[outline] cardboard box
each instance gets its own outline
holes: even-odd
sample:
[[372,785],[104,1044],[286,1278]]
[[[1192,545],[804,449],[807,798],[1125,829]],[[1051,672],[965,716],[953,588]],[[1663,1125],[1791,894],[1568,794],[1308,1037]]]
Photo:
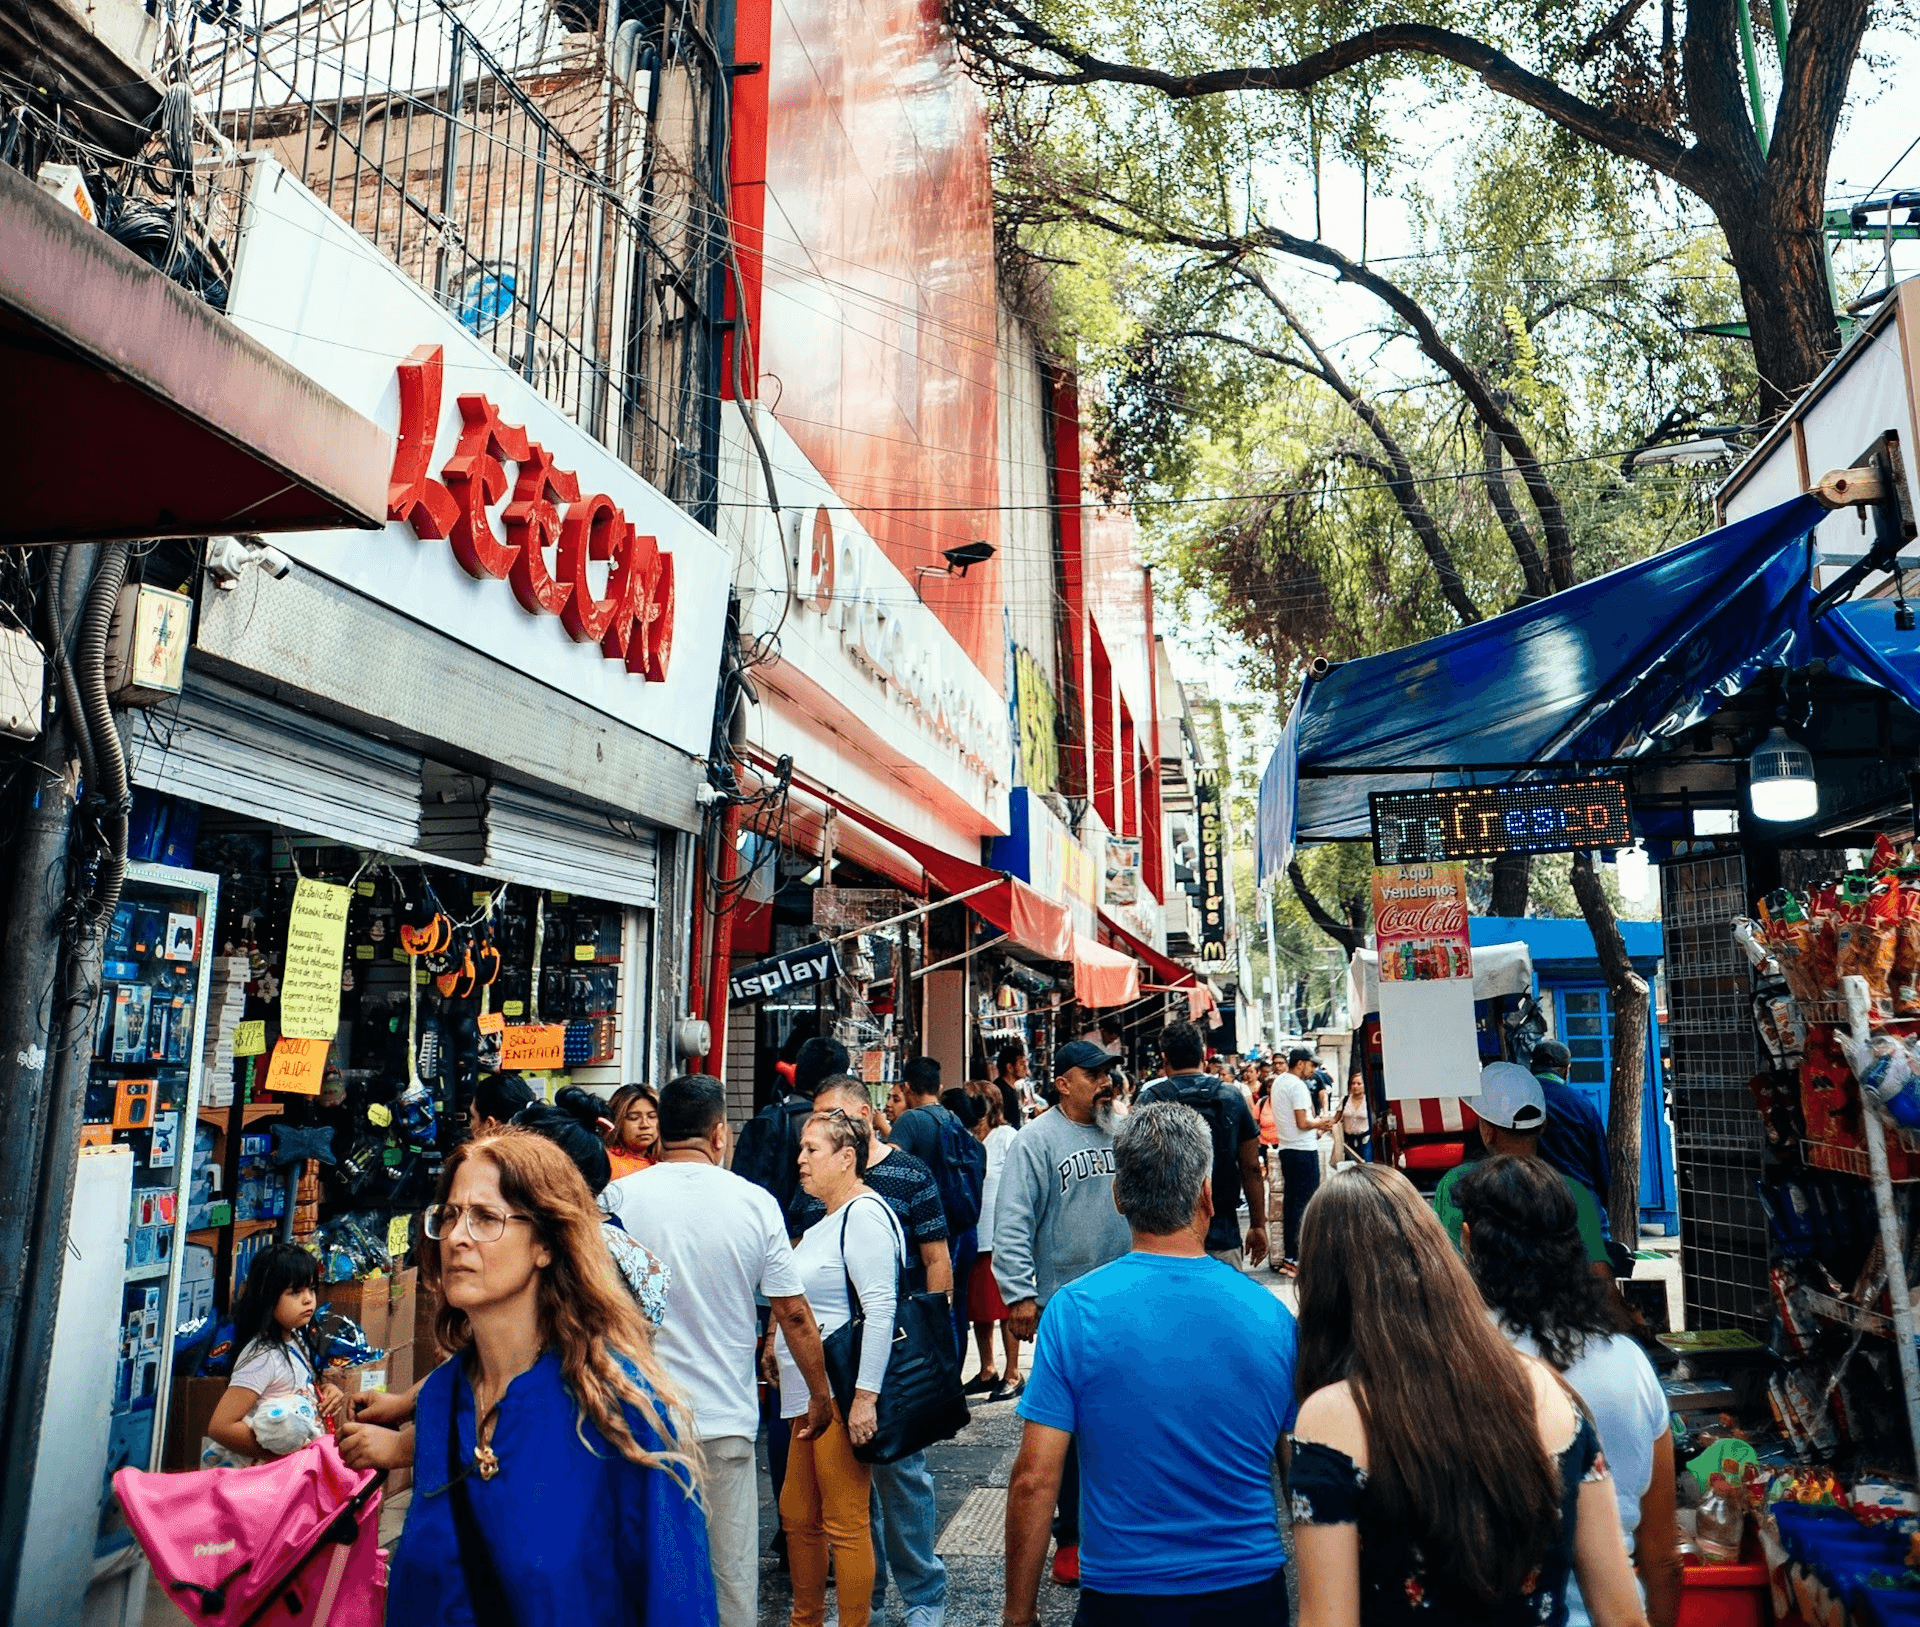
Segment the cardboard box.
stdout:
[[167,1472],[199,1469],[202,1439],[227,1385],[224,1378],[190,1377],[175,1381],[169,1407],[163,1464]]
[[391,1281],[385,1275],[322,1286],[322,1295],[328,1305],[356,1322],[371,1347],[377,1350],[386,1348],[389,1343]]
[[329,1367],[320,1374],[321,1381],[336,1386],[350,1401],[357,1395],[374,1392],[385,1392],[388,1388],[388,1359],[384,1353],[372,1361],[352,1367]]
[[422,1341],[432,1342],[435,1324],[440,1305],[440,1298],[437,1290],[423,1282],[417,1285],[415,1300],[415,1312],[412,1335],[416,1345]]
[[417,1316],[417,1270],[411,1266],[393,1274],[390,1279],[389,1302],[389,1344],[396,1345],[411,1345]]
[[408,1344],[394,1347],[386,1353],[387,1377],[387,1387],[390,1394],[400,1395],[411,1389],[415,1381],[413,1345]]

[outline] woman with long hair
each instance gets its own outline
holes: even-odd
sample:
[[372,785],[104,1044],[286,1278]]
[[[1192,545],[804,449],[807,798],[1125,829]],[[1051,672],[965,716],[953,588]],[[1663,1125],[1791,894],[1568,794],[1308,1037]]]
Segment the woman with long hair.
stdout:
[[[792,1259],[824,1340],[852,1319],[847,1284],[850,1280],[865,1318],[853,1401],[844,1416],[836,1402],[832,1424],[810,1439],[793,1430],[779,1505],[793,1587],[792,1627],[821,1627],[826,1618],[826,1581],[831,1551],[841,1627],[866,1627],[876,1575],[869,1506],[871,1471],[852,1450],[870,1440],[877,1426],[877,1402],[887,1364],[905,1239],[891,1210],[864,1182],[869,1138],[865,1122],[837,1109],[810,1115],[802,1129],[798,1162],[800,1184],[828,1211],[797,1243]],[[781,1334],[772,1339],[776,1372],[768,1377],[779,1385],[782,1416],[790,1420],[806,1415],[809,1399],[806,1383]]]
[[[1538,1159],[1502,1156],[1478,1164],[1454,1189],[1463,1214],[1462,1243],[1467,1267],[1504,1332],[1524,1353],[1541,1358],[1561,1373],[1590,1409],[1612,1476],[1621,1524],[1644,1591],[1652,1627],[1673,1627],[1681,1600],[1674,1456],[1668,1405],[1652,1363],[1628,1335],[1617,1299],[1589,1269],[1574,1204],[1563,1176]],[[1577,1625],[1587,1617],[1578,1591],[1570,1599],[1570,1620]]]
[[650,1085],[632,1082],[617,1089],[607,1104],[607,1117],[613,1127],[606,1139],[612,1179],[616,1180],[652,1167],[660,1159],[658,1096]]
[[409,1622],[473,1621],[479,1627],[606,1627],[717,1621],[701,1494],[701,1464],[689,1421],[654,1360],[648,1330],[601,1237],[601,1218],[585,1181],[565,1151],[531,1130],[510,1128],[466,1142],[450,1155],[425,1222],[420,1274],[442,1296],[435,1336],[454,1356],[425,1380],[416,1403],[415,1491],[389,1573],[388,1619]]
[[1370,1161],[1371,1155],[1369,1148],[1372,1126],[1372,1117],[1363,1073],[1356,1068],[1351,1074],[1347,1093],[1336,1114],[1333,1135],[1332,1164],[1336,1167],[1348,1161]]
[[[979,1252],[967,1286],[967,1308],[979,1354],[979,1373],[965,1390],[998,1401],[1016,1398],[1025,1388],[1019,1369],[1020,1341],[1007,1325],[1008,1309],[991,1271],[992,1242],[996,1200],[1007,1152],[1018,1132],[1007,1120],[1002,1091],[989,1081],[972,1081],[968,1086],[984,1109],[972,1132],[984,1145],[986,1164],[978,1224]],[[993,1353],[993,1328],[1000,1327],[1004,1361],[1001,1369],[996,1371]]]
[[1393,1622],[1490,1627],[1565,1624],[1567,1577],[1576,1573],[1594,1621],[1602,1627],[1645,1627],[1605,1463],[1592,1426],[1550,1368],[1517,1352],[1491,1323],[1479,1294],[1426,1203],[1403,1174],[1380,1165],[1351,1165],[1327,1179],[1309,1206],[1302,1226],[1297,1392],[1306,1396],[1296,1425],[1291,1481],[1302,1627],[1380,1627]]

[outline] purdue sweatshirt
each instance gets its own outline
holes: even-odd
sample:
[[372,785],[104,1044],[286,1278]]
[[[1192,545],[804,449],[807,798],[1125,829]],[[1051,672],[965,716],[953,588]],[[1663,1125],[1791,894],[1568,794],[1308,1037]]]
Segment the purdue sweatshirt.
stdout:
[[1010,1306],[1033,1298],[1043,1307],[1059,1288],[1130,1251],[1130,1229],[1113,1204],[1114,1158],[1110,1134],[1094,1125],[1075,1124],[1057,1107],[1022,1127],[1009,1148],[996,1198],[991,1265],[1002,1296]]

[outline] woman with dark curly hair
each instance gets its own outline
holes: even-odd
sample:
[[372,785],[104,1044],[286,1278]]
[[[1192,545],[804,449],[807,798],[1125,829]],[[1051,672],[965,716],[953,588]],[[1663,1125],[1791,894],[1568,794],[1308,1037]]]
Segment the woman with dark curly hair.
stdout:
[[[1672,1627],[1680,1605],[1680,1567],[1675,1513],[1675,1464],[1667,1405],[1651,1363],[1624,1330],[1617,1303],[1604,1283],[1589,1271],[1573,1202],[1562,1177],[1537,1158],[1493,1157],[1462,1177],[1454,1190],[1463,1215],[1462,1244],[1468,1269],[1503,1330],[1517,1347],[1550,1363],[1589,1406],[1612,1474],[1621,1523],[1641,1581],[1651,1627]],[[1569,1621],[1577,1626],[1589,1619],[1576,1587],[1569,1595]]]

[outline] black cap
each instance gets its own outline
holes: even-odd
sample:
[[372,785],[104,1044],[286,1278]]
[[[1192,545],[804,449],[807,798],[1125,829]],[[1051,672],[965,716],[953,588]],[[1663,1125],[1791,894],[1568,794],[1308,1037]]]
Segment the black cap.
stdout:
[[1571,1064],[1571,1053],[1566,1045],[1554,1039],[1542,1039],[1535,1046],[1531,1054],[1530,1065],[1535,1072],[1544,1069],[1564,1078]]
[[1057,1078],[1076,1066],[1097,1074],[1118,1065],[1124,1060],[1121,1056],[1105,1051],[1100,1045],[1084,1040],[1075,1040],[1061,1047],[1055,1054],[1053,1072]]
[[1288,1052],[1286,1064],[1290,1067],[1301,1062],[1317,1062],[1317,1054],[1312,1050],[1305,1047],[1294,1047]]

